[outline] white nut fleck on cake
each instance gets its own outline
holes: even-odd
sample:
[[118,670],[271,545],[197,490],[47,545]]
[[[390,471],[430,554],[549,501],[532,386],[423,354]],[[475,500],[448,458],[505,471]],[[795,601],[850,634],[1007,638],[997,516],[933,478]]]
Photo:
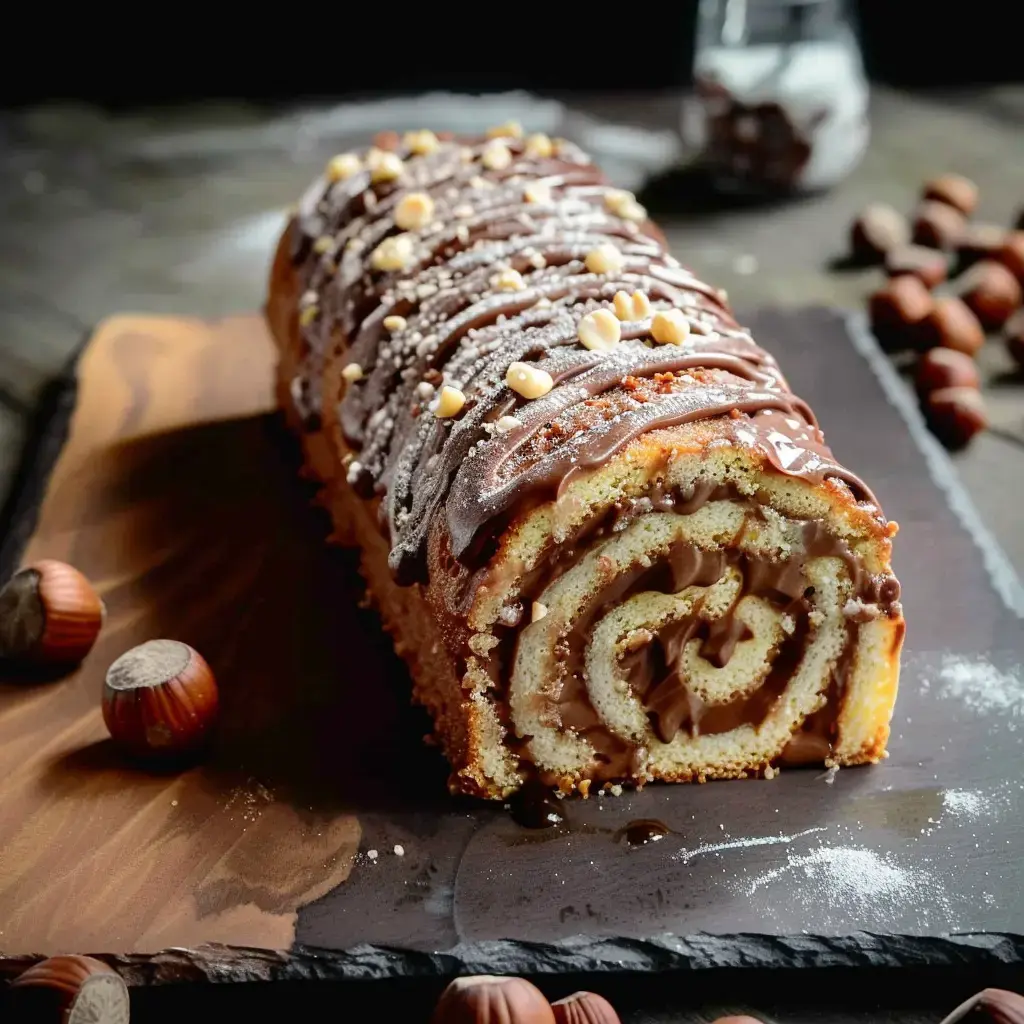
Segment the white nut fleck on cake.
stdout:
[[489,190],[495,187],[494,183],[481,176],[478,175],[471,178],[469,183],[472,188],[479,190]]
[[406,318],[398,315],[389,315],[383,319],[383,327],[391,333],[402,331],[407,327],[407,322]]
[[404,172],[404,163],[396,153],[375,148],[371,148],[368,152],[366,158],[366,165],[370,172],[371,180],[375,183],[380,183],[394,181],[401,177]]
[[605,195],[604,204],[607,210],[616,216],[632,222],[640,222],[646,220],[647,210],[639,203],[631,192],[623,190],[612,190]]
[[426,129],[407,132],[402,140],[412,154],[421,156],[430,154],[437,151],[440,147],[440,143],[434,132]]
[[526,285],[520,273],[512,268],[506,268],[497,274],[492,280],[492,286],[501,291],[519,291],[525,289]]
[[363,378],[364,372],[360,364],[356,363],[349,363],[341,371],[342,378],[348,383],[353,383]]
[[503,434],[518,428],[522,425],[520,420],[513,416],[506,415],[499,418],[495,424],[495,429],[498,433]]
[[671,344],[680,345],[686,341],[690,332],[689,323],[682,311],[677,309],[657,312],[653,318],[651,331],[655,341],[661,344]]
[[435,205],[434,200],[427,194],[423,192],[412,192],[402,198],[395,208],[395,224],[404,231],[418,230],[429,224],[434,215]]
[[325,174],[328,181],[333,183],[345,180],[362,171],[362,162],[355,153],[344,153],[332,157],[326,165]]
[[627,322],[637,321],[645,319],[651,315],[651,302],[644,291],[635,290],[631,296],[625,290],[620,290],[614,295],[613,304],[616,315],[620,320]]
[[526,185],[523,190],[523,197],[526,202],[532,204],[547,204],[551,202],[552,198],[551,187],[546,182],[536,181]]
[[533,133],[526,139],[525,152],[528,157],[539,159],[548,159],[552,157],[554,153],[554,147],[552,141],[546,134],[540,133]]
[[531,621],[536,622],[544,618],[548,613],[548,609],[546,605],[538,601],[533,601],[531,609]]
[[518,121],[510,120],[502,124],[492,127],[487,130],[487,136],[491,139],[496,139],[506,137],[516,138],[517,139],[522,137],[524,133],[522,125]]
[[588,314],[582,318],[578,326],[577,332],[580,343],[589,350],[594,351],[608,350],[618,344],[621,338],[621,329],[620,322],[610,310],[604,309],[598,309]]
[[500,139],[494,139],[484,147],[481,158],[482,165],[489,170],[504,170],[512,164],[512,154],[507,145]]
[[435,392],[435,386],[429,382],[425,381],[422,381],[417,384],[416,391],[418,397],[425,401],[431,400]]
[[551,375],[541,368],[535,367],[523,362],[513,362],[509,367],[506,373],[506,382],[510,388],[525,398],[532,400],[542,397],[550,392],[555,384]]
[[455,416],[462,410],[466,403],[466,397],[460,389],[445,385],[439,393],[434,415],[438,418],[450,418]]
[[402,234],[386,238],[376,247],[371,255],[371,264],[374,269],[382,271],[395,271],[403,269],[411,264],[414,250],[412,239],[407,235]]
[[610,243],[602,243],[588,253],[585,259],[585,266],[589,272],[599,274],[615,274],[621,271],[625,264],[625,258],[620,250]]

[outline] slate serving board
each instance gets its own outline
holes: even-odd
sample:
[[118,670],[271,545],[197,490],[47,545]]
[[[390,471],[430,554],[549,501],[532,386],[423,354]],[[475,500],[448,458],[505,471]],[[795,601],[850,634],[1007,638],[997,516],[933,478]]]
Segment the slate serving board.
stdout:
[[[352,554],[323,547],[327,519],[298,475],[295,447],[272,408],[272,349],[258,317],[197,320],[116,316],[94,332],[64,384],[53,390],[18,492],[6,510],[1,571],[42,556],[71,560],[97,583],[109,608],[108,626],[88,660],[72,677],[41,684],[5,677],[0,692],[0,976],[59,949],[105,954],[137,982],[279,978],[663,970],[669,968],[1004,964],[1024,961],[1021,756],[1024,739],[1024,593],[895,375],[859,322],[822,309],[746,317],[757,338],[777,354],[795,389],[811,401],[838,456],[866,476],[901,529],[896,548],[909,631],[889,761],[873,769],[785,771],[777,780],[670,787],[571,804],[565,829],[525,832],[502,809],[450,798],[439,753],[421,743],[427,720],[407,703],[407,678],[362,598]],[[216,752],[208,764],[178,776],[152,776],[123,762],[106,740],[98,703],[105,668],[125,647],[155,636],[180,637],[203,651],[221,680],[225,714]],[[619,836],[625,824],[655,817],[672,830],[661,842],[630,849]]]

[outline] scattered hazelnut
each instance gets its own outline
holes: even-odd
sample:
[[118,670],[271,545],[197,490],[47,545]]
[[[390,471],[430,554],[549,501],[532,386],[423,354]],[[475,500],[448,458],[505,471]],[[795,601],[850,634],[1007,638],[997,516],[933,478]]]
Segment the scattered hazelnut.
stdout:
[[348,383],[353,383],[358,381],[363,378],[364,372],[361,366],[357,363],[349,363],[343,367],[341,374],[343,379]]
[[536,987],[523,978],[512,977],[476,976],[456,979],[444,990],[431,1019],[431,1024],[476,1024],[481,1021],[512,1024],[556,1024],[554,1014],[545,997]]
[[1021,287],[1013,273],[1002,264],[988,259],[978,263],[965,273],[959,282],[961,298],[978,318],[984,328],[991,330],[1000,328],[1021,305],[1024,300]]
[[998,225],[986,223],[967,223],[958,248],[958,256],[962,266],[968,266],[982,259],[993,259],[1005,241],[1008,233],[1006,229]]
[[481,158],[482,165],[489,170],[504,170],[512,164],[512,154],[507,145],[500,139],[493,139],[484,147]]
[[394,219],[397,226],[404,231],[419,230],[431,222],[435,209],[435,202],[428,194],[421,192],[413,192],[404,196],[395,207]]
[[957,247],[963,235],[966,224],[963,214],[954,208],[944,203],[931,200],[926,200],[919,205],[913,221],[913,241],[918,244],[947,251]]
[[1007,348],[1011,356],[1023,370],[1024,368],[1024,311],[1020,311],[1012,317],[1006,326],[1006,334],[1005,339]]
[[466,397],[462,390],[446,385],[441,388],[434,414],[439,419],[455,417],[464,407],[466,403]]
[[493,279],[492,284],[496,289],[503,291],[519,291],[525,289],[526,285],[520,273],[512,268],[506,268],[498,273]]
[[105,612],[103,604],[90,582],[74,567],[55,560],[42,560],[15,574],[0,591],[0,657],[28,665],[72,665],[81,661],[92,648],[102,626]]
[[521,421],[517,418],[513,416],[506,415],[499,418],[495,424],[495,429],[499,434],[503,434],[518,428],[522,425]]
[[510,120],[500,125],[489,128],[486,134],[489,139],[495,139],[511,137],[517,139],[522,137],[524,133],[522,125],[518,121]]
[[546,135],[542,133],[531,134],[526,140],[525,152],[528,157],[536,159],[550,159],[554,153],[554,147],[550,138]]
[[413,240],[406,233],[385,238],[373,251],[370,260],[373,268],[379,271],[399,271],[410,265],[414,254]]
[[357,155],[352,152],[333,156],[327,163],[325,173],[327,180],[333,183],[348,179],[362,170],[362,163]]
[[524,199],[527,203],[544,204],[549,204],[552,200],[552,193],[550,185],[541,181],[527,183],[523,190],[523,195]]
[[959,350],[971,357],[984,345],[985,336],[983,328],[977,318],[961,299],[954,297],[943,297],[936,301],[928,317],[922,326],[922,338],[927,347],[938,346]]
[[680,309],[671,309],[666,311],[659,311],[653,316],[651,332],[655,341],[662,344],[672,344],[679,345],[684,343],[690,334],[690,324]]
[[578,992],[555,1002],[551,1007],[557,1024],[621,1024],[619,1016],[609,1002],[599,995],[589,992]]
[[978,189],[975,183],[965,177],[954,174],[944,174],[925,183],[922,195],[925,200],[941,202],[955,209],[965,216],[970,216],[975,210],[978,200]]
[[906,217],[887,204],[873,203],[862,210],[851,226],[850,233],[851,252],[859,262],[877,262],[893,249],[907,244],[910,240],[910,227]]
[[949,387],[972,387],[976,388],[980,386],[980,376],[974,360],[964,353],[953,349],[940,347],[932,349],[922,354],[917,364],[915,375],[915,381],[919,392],[923,394]]
[[506,373],[506,382],[510,388],[525,398],[532,400],[542,397],[551,391],[554,385],[553,378],[544,370],[523,362],[513,362],[509,367]]
[[173,640],[159,639],[146,642],[122,654],[108,669],[103,696],[103,718],[115,743],[130,754],[140,757],[173,757],[194,752],[209,738],[219,710],[218,689],[211,669],[201,655],[187,644]]
[[962,448],[978,433],[988,428],[988,418],[983,399],[978,389],[971,387],[950,387],[934,391],[927,395],[924,401],[924,412],[932,430],[949,448]]
[[531,608],[531,621],[534,622],[541,620],[548,614],[548,607],[541,602],[533,601]]
[[385,329],[392,333],[398,332],[404,330],[407,326],[407,322],[406,318],[398,315],[388,315],[382,322]]
[[625,264],[625,257],[617,247],[610,243],[602,243],[588,253],[585,259],[585,264],[588,271],[597,274],[617,274],[622,270]]
[[631,192],[620,190],[612,190],[605,194],[604,203],[607,210],[616,216],[629,221],[638,222],[646,220],[647,212]]
[[389,182],[396,180],[401,177],[404,172],[404,163],[396,153],[374,147],[369,150],[366,157],[366,165],[370,172],[372,182],[376,183]]
[[51,1021],[62,1024],[129,1024],[130,1003],[128,989],[119,974],[102,962],[86,956],[60,955],[42,961],[29,968],[10,983],[9,999],[14,1021]]
[[1008,234],[1003,244],[995,253],[994,258],[1007,267],[1023,285],[1024,283],[1024,230],[1016,230]]
[[942,1024],[957,1024],[966,1019],[986,1019],[994,1024],[1022,1024],[1024,1020],[1024,997],[1011,991],[989,988],[978,993],[955,1009]]
[[583,316],[578,325],[577,332],[580,343],[587,349],[593,351],[608,350],[618,344],[621,338],[621,326],[619,321],[610,310],[601,308]]
[[646,294],[639,290],[630,295],[624,291],[617,291],[613,299],[613,304],[616,315],[622,321],[631,322],[646,319],[651,315],[651,304]]
[[885,267],[890,278],[906,274],[912,274],[918,277],[930,290],[946,280],[948,272],[948,259],[943,252],[922,246],[910,244],[892,249],[886,254]]
[[416,155],[428,155],[440,149],[440,142],[437,137],[432,131],[424,129],[407,132],[403,140],[410,153]]
[[887,348],[904,348],[913,347],[918,343],[921,326],[932,310],[934,303],[933,297],[920,279],[913,275],[902,275],[892,279],[883,287],[872,294],[869,300],[869,314],[872,328],[880,343]]

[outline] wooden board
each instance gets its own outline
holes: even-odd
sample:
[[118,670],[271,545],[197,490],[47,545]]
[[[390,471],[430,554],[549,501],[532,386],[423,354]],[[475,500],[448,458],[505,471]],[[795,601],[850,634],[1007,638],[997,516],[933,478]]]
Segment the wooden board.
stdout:
[[[0,682],[0,949],[13,956],[70,950],[118,954],[152,979],[185,971],[235,978],[508,970],[609,970],[681,967],[1023,960],[1021,739],[1014,716],[1024,711],[1019,583],[991,544],[939,453],[884,395],[892,386],[862,334],[851,344],[841,319],[821,310],[758,317],[756,335],[776,351],[796,388],[812,400],[839,455],[865,473],[902,529],[898,551],[910,628],[903,687],[887,766],[842,772],[832,783],[815,772],[786,772],[778,781],[653,788],[613,801],[574,802],[566,830],[524,833],[498,808],[451,799],[438,753],[420,743],[428,723],[407,701],[407,679],[362,597],[351,554],[323,547],[327,520],[298,476],[295,447],[272,408],[272,347],[255,316],[214,322],[117,316],[94,333],[77,366],[77,397],[66,438],[36,503],[23,559],[61,557],[94,580],[110,610],[103,636],[81,669],[59,682]],[[206,765],[178,775],[151,775],[127,764],[107,741],[98,705],[105,668],[126,647],[156,636],[180,637],[206,654],[221,683],[225,714],[214,755]],[[674,834],[652,847],[630,851],[615,839],[623,823],[643,816],[663,819]]]

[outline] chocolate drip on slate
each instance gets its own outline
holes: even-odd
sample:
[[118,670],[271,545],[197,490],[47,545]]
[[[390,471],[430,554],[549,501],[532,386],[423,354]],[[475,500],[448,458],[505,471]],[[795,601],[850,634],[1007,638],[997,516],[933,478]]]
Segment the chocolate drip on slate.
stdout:
[[[321,179],[304,196],[293,229],[293,253],[315,314],[302,320],[303,364],[291,391],[312,429],[325,402],[338,403],[342,432],[357,454],[347,473],[361,494],[382,496],[393,569],[404,580],[422,576],[426,538],[438,516],[444,516],[455,559],[468,560],[483,533],[500,523],[531,495],[552,496],[576,473],[600,464],[645,431],[727,413],[735,441],[760,448],[776,471],[819,482],[830,477],[846,482],[858,500],[878,504],[864,482],[835,462],[808,407],[791,393],[774,360],[734,323],[723,294],[696,279],[669,255],[655,226],[618,216],[607,181],[578,148],[560,141],[553,156],[531,157],[523,139],[505,138],[512,157],[509,166],[490,170],[482,163],[486,140],[447,140],[423,157],[388,143],[405,162],[400,180],[373,184],[365,169],[338,183]],[[649,320],[623,325],[623,342],[610,352],[589,352],[577,342],[576,328],[583,315],[608,303],[617,290],[646,292],[655,309],[681,308],[691,325],[690,339],[682,346],[652,346]],[[371,253],[382,240],[397,233],[395,210],[403,195],[426,192],[436,205],[429,224],[411,235],[414,256],[403,270],[382,273],[372,269]],[[547,397],[528,403],[504,384],[505,370],[519,359],[550,371],[557,384]],[[427,407],[430,389],[444,383],[459,387],[468,401],[456,419],[436,420]],[[324,369],[334,359],[360,364],[364,377],[341,394],[322,394]],[[607,275],[587,272],[585,254],[608,241],[624,254],[623,269]],[[525,289],[501,292],[493,284],[495,273],[509,266],[523,274]],[[493,431],[497,419],[514,414],[523,425],[502,435]],[[406,325],[390,333],[382,324],[387,316],[403,316]],[[551,196],[526,195],[526,185],[545,185]],[[658,388],[646,387],[655,374],[675,374]]]

